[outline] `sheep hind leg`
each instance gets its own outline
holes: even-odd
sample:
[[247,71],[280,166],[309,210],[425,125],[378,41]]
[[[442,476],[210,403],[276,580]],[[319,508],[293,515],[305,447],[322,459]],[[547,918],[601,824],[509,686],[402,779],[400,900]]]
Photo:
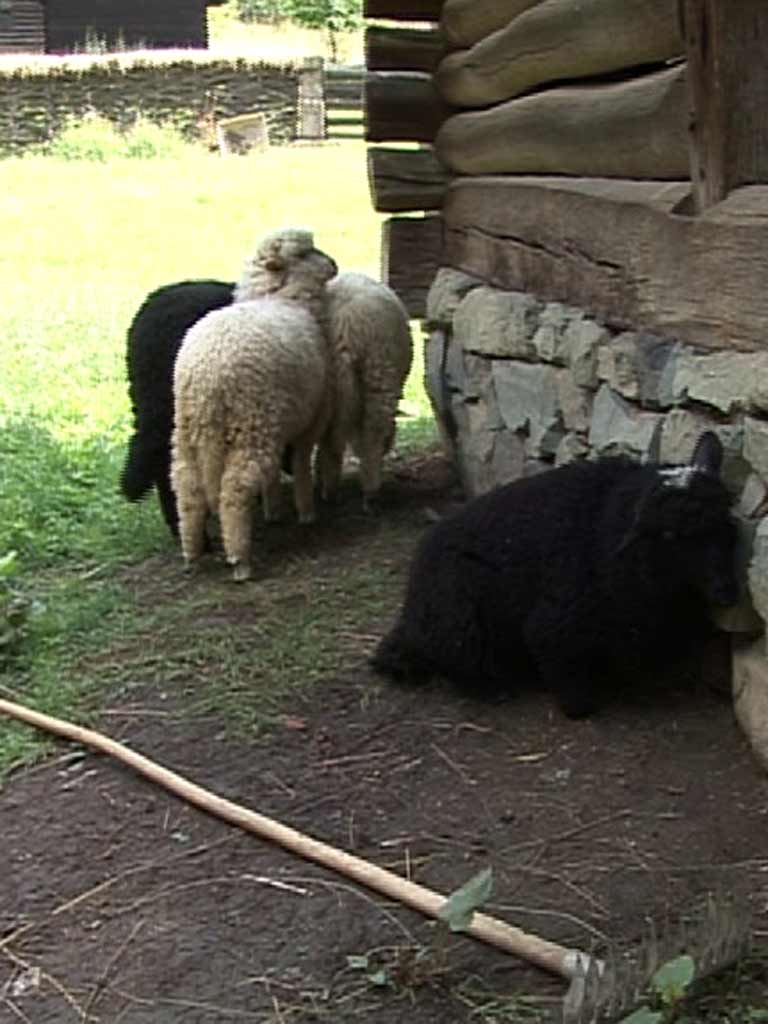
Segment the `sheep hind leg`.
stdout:
[[292,462],[293,474],[294,497],[299,524],[312,524],[315,520],[314,486],[312,475],[312,454],[316,438],[313,431],[293,441],[293,458]]
[[321,496],[324,501],[331,502],[337,500],[342,471],[343,459],[345,444],[338,435],[334,434],[323,439],[320,445],[318,453],[318,472]]
[[[233,581],[243,582],[251,578],[252,524],[252,510],[255,496],[259,491],[261,482],[267,479],[267,475],[260,472],[257,464],[248,458],[234,457],[229,460],[222,477],[219,501],[219,514],[223,544],[227,562],[233,568]],[[268,486],[263,484],[263,493],[267,493]]]
[[359,437],[355,445],[360,462],[360,472],[363,497],[363,512],[374,514],[379,511],[379,495],[382,479],[382,467],[384,456],[392,446],[395,430],[395,409],[391,409],[378,398],[373,398],[373,410],[368,411]]
[[186,473],[176,473],[175,483],[179,525],[179,533],[185,570],[191,573],[205,549],[205,526],[208,508],[202,487],[188,479]]

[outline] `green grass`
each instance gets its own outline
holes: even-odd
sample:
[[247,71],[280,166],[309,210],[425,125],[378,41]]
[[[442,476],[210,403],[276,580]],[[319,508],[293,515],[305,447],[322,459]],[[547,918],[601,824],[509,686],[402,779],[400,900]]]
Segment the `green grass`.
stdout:
[[[368,197],[364,145],[358,141],[317,147],[286,147],[228,160],[188,146],[180,156],[154,160],[110,159],[107,163],[38,157],[0,160],[0,217],[4,226],[0,270],[6,283],[0,317],[0,553],[19,552],[13,586],[35,608],[14,660],[0,664],[0,690],[57,713],[76,716],[85,696],[99,691],[99,681],[77,667],[94,651],[103,651],[119,636],[142,635],[147,613],[118,580],[121,568],[173,550],[154,499],[138,507],[125,504],[116,490],[130,424],[124,365],[126,327],[147,291],[165,283],[197,275],[236,279],[243,259],[262,232],[287,223],[312,226],[318,244],[333,254],[341,267],[379,275],[380,216],[373,211]],[[421,384],[420,344],[406,392],[399,444],[408,451],[423,446],[435,436]],[[0,770],[37,751],[36,740],[0,723]]]

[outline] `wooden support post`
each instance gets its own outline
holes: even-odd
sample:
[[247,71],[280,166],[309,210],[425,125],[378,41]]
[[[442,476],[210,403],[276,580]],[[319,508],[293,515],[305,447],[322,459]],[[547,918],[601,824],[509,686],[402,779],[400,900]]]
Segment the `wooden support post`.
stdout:
[[300,73],[298,91],[298,112],[297,139],[320,141],[326,137],[326,117],[324,93],[324,63],[322,57],[307,57]]
[[724,0],[678,0],[688,60],[690,119],[690,156],[694,206],[699,213],[724,199],[732,190],[742,185],[768,183],[768,61],[768,4],[763,0],[739,0],[735,3]]

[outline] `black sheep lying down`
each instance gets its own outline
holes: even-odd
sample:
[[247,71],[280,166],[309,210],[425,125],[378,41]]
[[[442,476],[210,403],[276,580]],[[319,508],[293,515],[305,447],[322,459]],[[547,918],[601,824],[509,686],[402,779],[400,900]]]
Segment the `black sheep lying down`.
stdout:
[[404,603],[393,630],[382,640],[371,661],[376,670],[395,679],[417,683],[437,674],[472,688],[513,686],[521,667],[531,662],[568,717],[591,714],[613,693],[630,686],[630,670],[649,670],[693,652],[710,630],[709,606],[734,604],[739,597],[734,565],[736,533],[730,512],[731,499],[719,476],[723,450],[716,435],[709,431],[700,438],[689,466],[674,468],[640,464],[619,456],[575,463],[505,485],[468,503],[458,514],[431,527],[421,541],[412,564]]

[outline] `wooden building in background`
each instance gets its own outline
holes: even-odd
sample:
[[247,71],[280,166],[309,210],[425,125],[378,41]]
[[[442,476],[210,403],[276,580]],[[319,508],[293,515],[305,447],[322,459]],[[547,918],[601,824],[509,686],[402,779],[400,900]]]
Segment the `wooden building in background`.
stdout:
[[148,48],[206,48],[208,43],[207,24],[207,7],[220,4],[225,0],[0,0],[0,52],[63,53],[82,52],[95,47],[106,50]]
[[45,25],[43,4],[38,0],[0,0],[0,53],[42,53],[45,49]]

